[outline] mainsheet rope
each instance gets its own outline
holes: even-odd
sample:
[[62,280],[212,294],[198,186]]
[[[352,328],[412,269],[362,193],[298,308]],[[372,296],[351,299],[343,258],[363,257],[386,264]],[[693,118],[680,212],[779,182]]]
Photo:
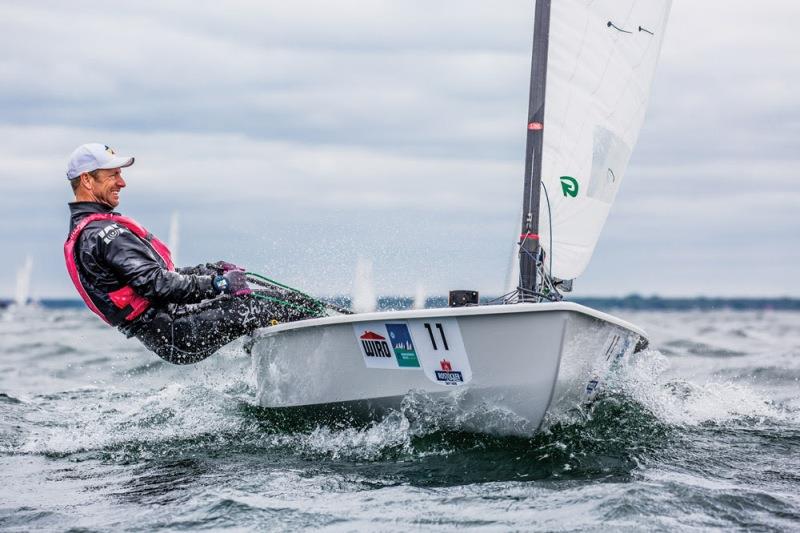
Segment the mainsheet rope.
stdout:
[[250,282],[263,287],[275,286],[290,292],[307,300],[313,307],[309,307],[288,301],[284,299],[259,293],[255,291],[251,294],[256,298],[269,301],[310,314],[318,316],[325,316],[325,310],[329,308],[341,313],[347,314],[351,312],[345,309],[339,308],[311,296],[299,290],[257,273],[248,271],[244,273],[248,276]]

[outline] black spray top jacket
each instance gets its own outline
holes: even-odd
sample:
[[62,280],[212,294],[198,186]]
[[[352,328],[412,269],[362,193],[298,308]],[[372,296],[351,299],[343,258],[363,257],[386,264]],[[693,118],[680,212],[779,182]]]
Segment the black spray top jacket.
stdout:
[[[76,241],[73,255],[80,281],[91,300],[107,321],[130,335],[134,333],[136,320],[131,323],[126,318],[129,314],[129,310],[122,309],[111,300],[110,294],[129,286],[137,296],[147,299],[151,308],[165,307],[171,304],[189,304],[216,297],[218,293],[212,283],[215,271],[202,265],[171,271],[163,259],[146,240],[123,228],[111,226],[108,220],[97,220],[89,223],[81,232]],[[70,223],[70,235],[84,217],[95,214],[120,215],[107,205],[94,202],[74,202],[69,204],[71,216]]]

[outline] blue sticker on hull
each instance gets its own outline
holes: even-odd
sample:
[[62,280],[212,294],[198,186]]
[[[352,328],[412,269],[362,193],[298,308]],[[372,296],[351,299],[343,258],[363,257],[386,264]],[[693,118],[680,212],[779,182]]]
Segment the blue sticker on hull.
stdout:
[[419,368],[420,364],[411,337],[407,324],[385,324],[396,359],[399,367],[410,368]]

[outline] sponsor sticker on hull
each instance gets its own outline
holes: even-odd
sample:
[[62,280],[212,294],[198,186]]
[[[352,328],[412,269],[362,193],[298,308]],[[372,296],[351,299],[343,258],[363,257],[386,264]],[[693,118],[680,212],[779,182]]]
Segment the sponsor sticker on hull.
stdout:
[[367,368],[405,370],[422,370],[427,378],[432,382],[443,387],[457,387],[469,383],[472,378],[472,372],[457,320],[453,318],[437,318],[425,319],[421,318],[404,321],[380,322],[366,322],[353,324],[353,329],[362,357]]
[[462,371],[454,371],[450,362],[446,359],[442,359],[440,363],[441,370],[436,370],[435,374],[437,381],[441,382],[446,385],[457,385],[464,382]]
[[366,330],[360,337],[361,344],[367,357],[376,358],[391,358],[391,354],[389,350],[386,338],[372,331]]
[[380,368],[387,369],[398,368],[387,340],[387,334],[383,327],[377,327],[371,324],[354,325],[357,339],[365,363],[368,368]]
[[419,369],[420,365],[414,343],[407,324],[403,322],[370,322],[353,324],[354,331],[365,365],[369,368],[394,369]]
[[468,356],[457,319],[453,318],[438,318],[434,317],[429,319],[417,319],[409,322],[410,333],[416,341],[416,349],[418,358],[426,376],[431,381],[439,385],[450,387],[456,387],[464,385],[470,382],[472,378],[472,372]]
[[399,367],[415,368],[419,368],[420,366],[415,349],[408,327],[405,323],[387,323],[385,326],[387,330],[397,362]]

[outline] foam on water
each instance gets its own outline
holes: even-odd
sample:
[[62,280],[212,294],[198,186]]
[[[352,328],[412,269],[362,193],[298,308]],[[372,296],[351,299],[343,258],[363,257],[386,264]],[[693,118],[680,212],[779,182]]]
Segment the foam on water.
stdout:
[[385,459],[388,451],[403,455],[412,454],[412,434],[410,421],[399,412],[394,412],[365,428],[332,428],[328,426],[318,426],[308,433],[274,435],[272,442],[284,446],[292,446],[300,453],[313,457],[323,456],[336,460],[340,459],[365,461]]
[[[36,429],[15,452],[61,456],[92,451],[133,454],[140,459],[165,453],[177,444],[186,447],[200,440],[203,446],[216,447],[235,443],[267,448],[291,449],[302,455],[366,461],[383,460],[388,456],[410,456],[432,453],[429,449],[415,449],[415,440],[437,432],[479,432],[492,434],[494,430],[514,423],[514,414],[484,404],[465,411],[456,394],[450,402],[434,401],[422,394],[410,394],[400,410],[372,423],[355,425],[322,423],[290,431],[271,423],[268,410],[252,406],[253,398],[253,385],[243,380],[242,361],[239,366],[227,368],[227,372],[199,373],[193,383],[173,383],[157,389],[140,391],[87,388],[67,391],[28,400],[35,406]],[[745,384],[711,381],[702,385],[666,377],[670,361],[656,350],[649,350],[632,357],[619,371],[603,402],[632,402],[634,410],[652,416],[653,422],[670,427],[696,426],[704,424],[787,423],[797,420],[797,411],[774,405]],[[560,418],[548,420],[546,431],[563,431],[565,427],[581,427],[595,416],[594,410],[576,410]],[[266,413],[267,422],[249,417],[253,409],[262,415]],[[436,453],[449,453],[448,449],[439,449]],[[229,362],[237,359],[229,354]]]
[[236,401],[217,391],[202,386],[174,384],[153,392],[112,392],[95,389],[70,391],[37,400],[39,412],[48,419],[19,451],[23,453],[41,453],[53,455],[64,455],[95,450],[111,450],[139,445],[142,449],[157,450],[158,444],[178,440],[191,441],[201,437],[214,438],[237,432],[242,424],[236,417]]
[[625,394],[653,413],[661,421],[671,425],[697,425],[712,422],[718,424],[732,423],[744,419],[766,419],[772,421],[786,421],[797,420],[797,413],[777,406],[748,385],[729,381],[709,381],[703,384],[694,383],[684,380],[668,378],[666,373],[672,364],[661,352],[651,349],[634,355],[622,366],[612,386],[612,392]]

